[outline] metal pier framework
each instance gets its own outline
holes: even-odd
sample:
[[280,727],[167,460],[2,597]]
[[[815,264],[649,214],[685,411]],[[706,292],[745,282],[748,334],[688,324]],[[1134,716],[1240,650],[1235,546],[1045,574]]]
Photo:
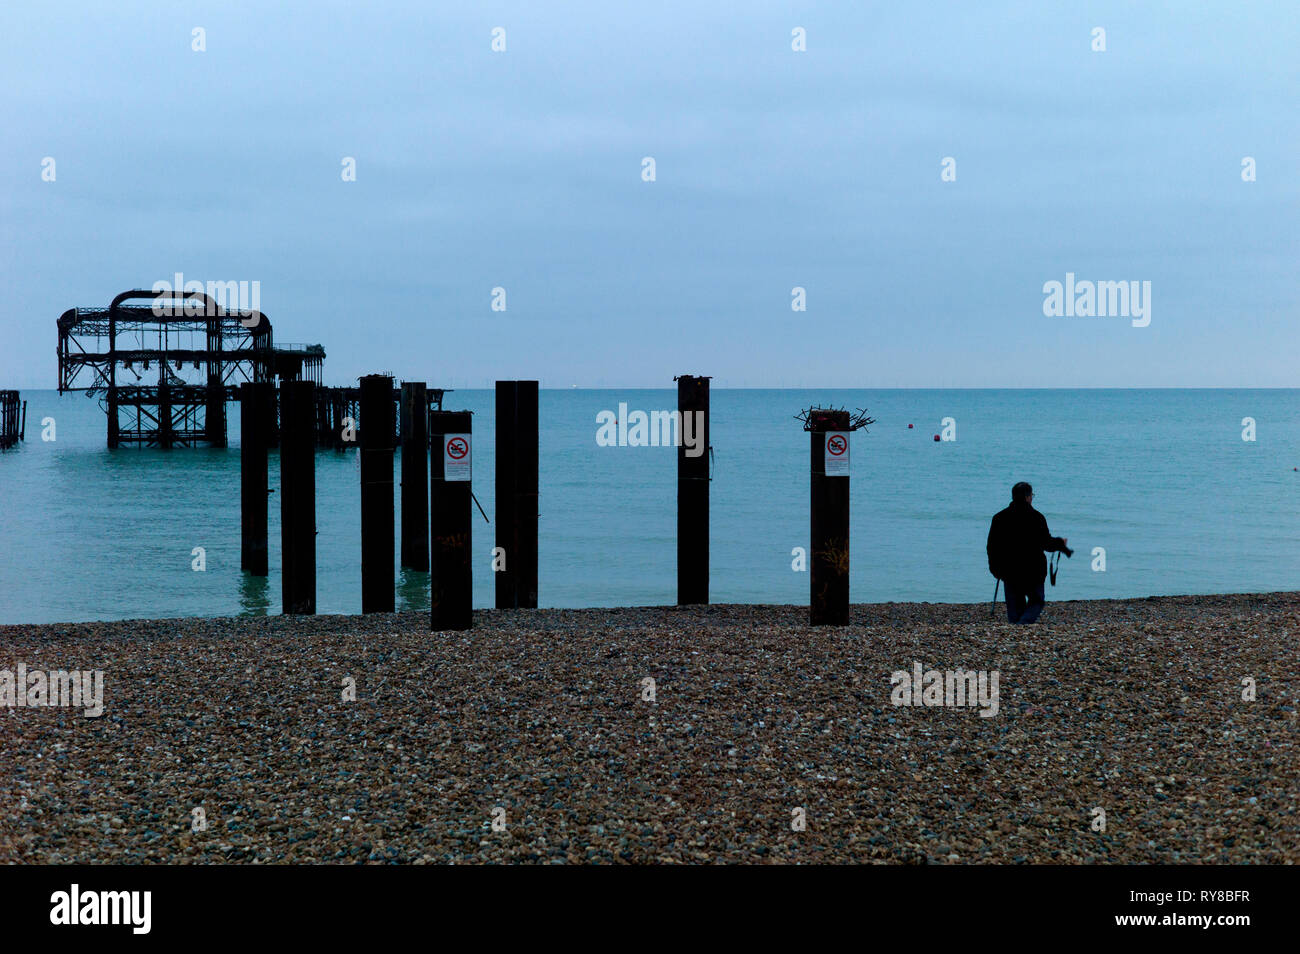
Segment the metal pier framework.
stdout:
[[[98,398],[108,417],[107,442],[110,449],[127,443],[160,448],[227,445],[226,404],[239,399],[239,385],[244,382],[310,380],[320,386],[325,352],[321,345],[274,345],[271,322],[262,313],[226,311],[204,292],[130,290],[116,296],[107,308],[72,308],[58,318],[59,393],[82,390]],[[126,304],[144,300],[150,304]]]
[[6,449],[14,446],[25,438],[26,402],[21,400],[18,390],[0,390],[0,449]]

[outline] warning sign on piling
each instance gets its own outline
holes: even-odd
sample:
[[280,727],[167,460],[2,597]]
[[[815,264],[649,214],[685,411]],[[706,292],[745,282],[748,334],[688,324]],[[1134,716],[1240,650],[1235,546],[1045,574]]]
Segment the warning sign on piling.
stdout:
[[825,435],[825,457],[824,472],[826,476],[849,476],[849,431],[827,431]]
[[443,436],[444,448],[444,479],[448,481],[471,481],[471,434],[447,434]]

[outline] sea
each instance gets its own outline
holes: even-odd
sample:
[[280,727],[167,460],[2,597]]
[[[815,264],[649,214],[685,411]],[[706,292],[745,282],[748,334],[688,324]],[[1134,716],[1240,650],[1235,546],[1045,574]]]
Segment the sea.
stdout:
[[[975,602],[991,600],[994,589],[984,550],[990,517],[1008,503],[1012,484],[1029,480],[1053,534],[1067,537],[1075,555],[1063,561],[1049,600],[1300,590],[1300,390],[777,390],[716,388],[711,394],[711,595],[712,602],[807,604],[810,584],[799,551],[809,545],[810,439],[796,415],[812,405],[864,409],[876,422],[854,433],[850,442],[851,598],[854,602]],[[270,497],[270,577],[252,577],[240,571],[240,467],[238,407],[230,406],[229,449],[106,449],[106,418],[97,401],[83,394],[27,390],[26,442],[0,454],[0,624],[280,613],[279,496]],[[602,412],[624,415],[675,409],[676,390],[544,389],[540,393],[539,600],[542,607],[658,606],[676,601],[676,450],[670,446],[607,446],[597,439]],[[316,453],[317,612],[353,615],[361,610],[358,452],[321,450]],[[473,411],[472,489],[487,517],[473,511],[474,607],[493,606],[494,396],[490,389],[448,392],[443,407]],[[429,576],[397,569],[398,610],[428,610]],[[268,482],[279,493],[278,455],[272,450]],[[400,485],[400,451],[394,455],[395,483]]]

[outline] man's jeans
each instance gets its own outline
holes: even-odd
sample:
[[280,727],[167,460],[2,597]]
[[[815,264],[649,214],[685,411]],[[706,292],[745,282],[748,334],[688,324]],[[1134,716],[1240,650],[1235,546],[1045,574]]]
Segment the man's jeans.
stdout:
[[1036,622],[1045,604],[1044,583],[1040,582],[1036,584],[1031,584],[1028,588],[1022,589],[1010,583],[1005,583],[1005,594],[1008,619],[1010,623],[1028,624]]

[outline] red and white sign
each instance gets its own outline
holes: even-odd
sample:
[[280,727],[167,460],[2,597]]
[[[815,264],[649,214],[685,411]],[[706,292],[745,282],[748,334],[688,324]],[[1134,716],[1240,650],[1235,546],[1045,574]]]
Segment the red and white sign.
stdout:
[[826,476],[849,476],[849,431],[827,431],[825,435],[825,449],[824,472]]
[[444,454],[444,479],[448,481],[470,481],[472,468],[471,434],[447,434],[443,436]]

